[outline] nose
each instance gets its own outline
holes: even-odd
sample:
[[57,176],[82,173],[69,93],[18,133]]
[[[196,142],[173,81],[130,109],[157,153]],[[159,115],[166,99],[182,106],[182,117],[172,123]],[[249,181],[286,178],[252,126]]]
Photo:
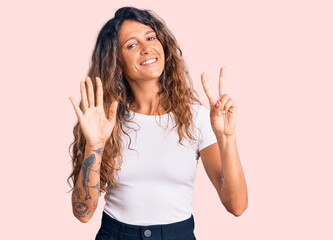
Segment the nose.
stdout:
[[150,54],[152,50],[152,49],[149,43],[142,43],[141,46],[141,54],[143,55]]

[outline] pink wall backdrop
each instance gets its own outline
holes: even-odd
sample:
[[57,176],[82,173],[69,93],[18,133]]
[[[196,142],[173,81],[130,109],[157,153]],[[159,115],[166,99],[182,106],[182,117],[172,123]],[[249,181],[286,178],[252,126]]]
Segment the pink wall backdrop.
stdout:
[[9,1],[1,3],[1,95],[1,205],[1,239],[94,239],[99,228],[105,199],[100,198],[99,205],[92,219],[86,225],[80,222],[72,215],[71,196],[66,180],[72,170],[68,148],[73,139],[72,131],[77,118],[68,97],[73,96],[76,100],[80,100],[79,82],[84,80],[98,32],[120,6],[131,6],[153,10],[163,19],[176,37],[182,49],[197,91],[205,105],[209,106],[200,81],[200,73],[205,72],[211,87],[217,92],[219,68],[226,64],[226,92],[235,100],[238,107],[237,130],[238,149],[248,188],[249,198],[249,208],[238,218],[226,211],[205,172],[201,160],[197,172],[194,201],[195,234],[199,240],[248,239],[333,239],[332,230],[333,199],[332,184],[333,156],[332,152],[333,116],[332,112],[333,68],[332,1],[297,1],[293,0],[267,1],[260,0],[248,1],[157,1],[153,0],[139,1],[116,0],[110,1]]

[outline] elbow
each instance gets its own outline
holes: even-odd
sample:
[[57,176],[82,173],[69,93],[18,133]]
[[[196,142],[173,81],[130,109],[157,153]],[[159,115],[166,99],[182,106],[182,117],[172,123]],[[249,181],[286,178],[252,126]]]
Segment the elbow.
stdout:
[[75,212],[75,210],[73,210],[73,214],[81,223],[85,223],[89,222],[89,221],[91,218],[93,214],[94,213],[90,210],[88,210],[88,212],[83,214],[79,212],[80,213]]
[[243,213],[248,207],[248,204],[247,195],[245,199],[234,198],[224,199],[223,198],[224,202],[223,200],[222,202],[227,211],[237,217],[241,216]]
[[85,223],[89,222],[90,218],[91,217],[85,217],[74,215],[80,222]]
[[86,223],[91,219],[86,218],[76,217],[81,223]]
[[241,209],[242,210],[233,211],[232,214],[236,217],[238,217],[242,215],[247,208],[247,205],[246,207]]
[[232,214],[236,217],[237,217],[241,216],[244,211],[238,211],[240,212],[235,212]]
[[243,206],[239,204],[235,204],[235,202],[229,201],[227,202],[223,202],[223,204],[227,211],[237,217],[241,216],[243,213],[248,207],[247,203],[246,205],[244,204]]
[[90,218],[91,217],[76,215],[74,213],[74,215],[81,223],[85,223],[89,222]]

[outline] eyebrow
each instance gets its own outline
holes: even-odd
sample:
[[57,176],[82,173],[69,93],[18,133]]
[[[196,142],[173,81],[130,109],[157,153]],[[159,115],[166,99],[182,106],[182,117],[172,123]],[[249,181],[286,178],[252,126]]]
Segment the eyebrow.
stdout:
[[[122,44],[122,46],[126,44],[125,43],[129,41],[130,40],[135,38],[135,36],[133,36],[129,38]],[[145,35],[147,35],[151,33],[155,33],[155,31],[150,30],[146,32]]]

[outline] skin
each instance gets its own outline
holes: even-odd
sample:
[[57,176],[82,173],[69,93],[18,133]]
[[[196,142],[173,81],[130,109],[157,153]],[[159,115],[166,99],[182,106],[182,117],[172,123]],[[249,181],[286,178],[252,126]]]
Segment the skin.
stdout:
[[[163,47],[152,28],[139,22],[132,20],[127,20],[123,22],[118,34],[119,54],[122,67],[122,73],[128,81],[134,96],[134,100],[135,112],[136,112],[148,115],[158,115],[157,106],[158,99],[157,94],[159,89],[157,84],[164,68],[165,63],[165,59]],[[143,66],[139,64],[144,61],[153,57],[157,57],[158,59],[154,64]],[[159,109],[161,114],[165,113],[164,109]]]
[[97,207],[98,202],[98,198],[100,195],[100,163],[103,151],[103,147],[93,149],[89,149],[87,146],[86,153],[93,153],[88,155],[83,162],[78,180],[73,191],[72,198],[73,212],[76,217],[82,222],[87,222],[92,216]]
[[202,85],[210,103],[210,120],[212,128],[217,138],[217,142],[203,149],[200,153],[206,172],[217,191],[222,203],[228,211],[236,216],[240,216],[248,207],[248,199],[247,188],[244,174],[242,169],[237,147],[235,130],[237,114],[237,108],[235,102],[226,92],[226,88],[225,67],[220,69],[219,86],[219,95],[217,98],[209,86],[204,74],[201,75]]

